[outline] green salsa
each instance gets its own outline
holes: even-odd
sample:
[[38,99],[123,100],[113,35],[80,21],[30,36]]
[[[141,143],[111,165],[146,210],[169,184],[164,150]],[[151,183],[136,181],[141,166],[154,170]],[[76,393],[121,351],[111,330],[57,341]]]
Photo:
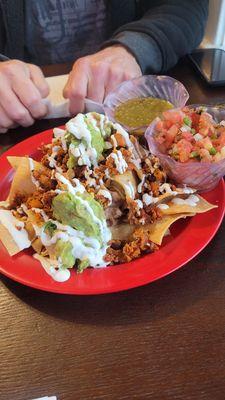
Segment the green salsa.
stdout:
[[115,112],[115,119],[120,123],[129,127],[136,128],[144,126],[149,125],[154,118],[161,115],[162,112],[173,108],[173,105],[169,102],[163,99],[156,98],[150,97],[144,98],[134,98],[128,100],[116,107]]

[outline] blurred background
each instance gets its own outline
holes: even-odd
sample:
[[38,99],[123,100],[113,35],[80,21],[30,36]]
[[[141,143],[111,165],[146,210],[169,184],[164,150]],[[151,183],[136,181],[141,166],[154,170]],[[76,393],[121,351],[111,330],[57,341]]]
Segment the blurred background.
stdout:
[[225,50],[225,0],[209,0],[209,16],[206,28],[205,36],[202,42],[200,47],[211,48],[213,47],[218,48]]

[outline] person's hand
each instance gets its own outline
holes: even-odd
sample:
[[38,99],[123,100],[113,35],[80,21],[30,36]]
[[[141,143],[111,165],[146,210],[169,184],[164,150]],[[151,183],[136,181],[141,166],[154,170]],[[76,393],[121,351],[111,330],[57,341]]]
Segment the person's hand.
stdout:
[[25,63],[18,60],[10,60],[8,61],[0,62],[0,133],[5,133],[10,128],[20,125],[26,127],[32,125],[35,119],[43,117],[47,112],[47,107],[42,102],[42,98],[44,98],[48,95],[49,89],[44,77],[40,68],[34,65]]
[[125,47],[118,45],[114,45],[92,55],[78,59],[74,64],[67,83],[64,89],[63,95],[70,100],[70,110],[71,114],[76,114],[83,111],[84,107],[84,97],[88,98],[100,103],[102,103],[106,95],[111,91],[119,84],[123,81],[137,77],[141,75],[141,69],[133,55],[127,51]]

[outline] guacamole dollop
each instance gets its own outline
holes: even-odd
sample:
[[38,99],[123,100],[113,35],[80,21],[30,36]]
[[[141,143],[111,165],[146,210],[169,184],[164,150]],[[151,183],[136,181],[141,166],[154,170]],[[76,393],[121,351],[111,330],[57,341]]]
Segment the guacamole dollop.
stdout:
[[77,193],[76,196],[68,192],[64,192],[59,194],[54,198],[52,203],[53,211],[53,216],[64,225],[69,225],[77,230],[81,231],[87,236],[96,238],[101,244],[102,240],[101,229],[99,222],[104,219],[104,212],[102,207],[90,194],[86,192],[82,193]]
[[[106,147],[105,144],[105,139],[111,134],[112,124],[109,124],[107,118],[103,115],[95,113],[89,113],[85,115],[79,114],[74,118],[67,123],[66,126],[67,132],[65,136],[66,141],[69,146],[69,158],[67,162],[67,168],[73,168],[78,165],[96,165],[103,153]],[[102,123],[100,122],[102,117]]]

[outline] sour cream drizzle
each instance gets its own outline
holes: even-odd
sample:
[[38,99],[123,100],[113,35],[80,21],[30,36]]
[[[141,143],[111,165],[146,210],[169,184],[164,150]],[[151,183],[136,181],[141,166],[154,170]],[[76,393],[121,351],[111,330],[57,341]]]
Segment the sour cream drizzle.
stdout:
[[76,187],[73,186],[69,180],[62,175],[57,172],[55,175],[56,179],[65,185],[66,185],[68,192],[69,192],[74,195],[76,195],[77,192],[83,193],[85,191],[85,187],[82,185],[78,179],[74,178],[73,181],[76,185]]
[[143,207],[143,202],[140,200],[139,199],[135,200],[135,201],[139,209],[142,209]]
[[36,253],[32,256],[39,261],[44,269],[47,273],[49,275],[56,281],[59,282],[63,282],[67,281],[70,277],[70,271],[67,269],[60,269],[59,266],[58,261],[52,260],[46,257],[44,257]]
[[108,117],[102,114],[99,114],[99,123],[101,132],[103,137],[106,137],[107,135],[105,129],[105,124],[109,123],[109,121]]
[[177,205],[188,205],[192,207],[195,207],[199,201],[199,197],[195,195],[191,195],[186,199],[176,198],[172,199],[172,201],[171,202]]
[[164,210],[162,209],[167,209],[170,207],[166,204],[162,203],[157,206],[157,208]]
[[116,148],[118,144],[116,139],[114,135],[111,135],[111,139],[113,144],[113,147]]
[[195,192],[195,190],[191,188],[186,186],[187,187],[182,188],[182,192],[186,194],[191,194]]
[[177,191],[173,191],[168,183],[163,183],[165,184],[162,184],[159,188],[160,193],[163,193],[165,190],[165,193],[168,193],[173,195],[177,195],[178,193]]
[[112,158],[113,158],[114,162],[115,162],[116,168],[120,174],[123,174],[126,170],[128,167],[128,166],[125,160],[122,155],[121,151],[119,150],[117,150],[116,153],[112,153],[108,156]]
[[109,200],[109,205],[113,204],[112,203],[112,198],[111,194],[108,190],[104,189],[100,189],[97,194],[100,195],[101,195],[107,199]]
[[137,188],[138,193],[141,193],[142,192],[142,188],[144,184],[146,176],[144,174],[141,181],[138,185]]
[[133,150],[134,146],[129,137],[129,134],[124,130],[120,124],[116,123],[114,124],[113,125],[113,126],[117,131],[119,133],[122,135],[125,141],[126,145],[128,148],[132,148]]
[[61,167],[58,167],[56,162],[55,158],[58,153],[59,149],[60,151],[60,146],[54,146],[52,149],[52,154],[48,156],[49,165],[51,168],[55,168],[57,171],[61,173],[62,171]]
[[130,181],[129,181],[125,184],[124,182],[123,184],[126,196],[132,199],[136,198],[135,197],[135,189]]
[[40,187],[40,182],[39,184],[38,180],[35,179],[33,175],[34,167],[34,163],[32,159],[31,158],[27,159],[29,160],[29,164],[30,168],[31,176],[32,183],[37,187]]
[[157,203],[159,199],[157,198],[159,197],[154,197],[146,193],[145,193],[142,198],[143,201],[147,206],[151,204]]

